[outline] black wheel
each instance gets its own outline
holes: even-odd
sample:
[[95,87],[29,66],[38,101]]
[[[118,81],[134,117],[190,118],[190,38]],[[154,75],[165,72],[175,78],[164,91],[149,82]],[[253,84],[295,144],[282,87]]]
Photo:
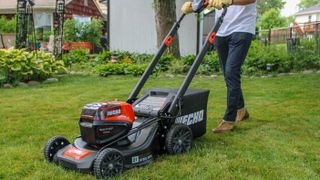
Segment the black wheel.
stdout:
[[115,149],[111,148],[107,148],[99,153],[94,163],[94,173],[97,179],[105,179],[108,177],[120,175],[123,171],[124,167],[124,160],[123,156],[121,152]]
[[54,136],[56,137],[51,138],[47,143],[44,149],[44,155],[45,159],[49,161],[50,163],[53,159],[55,154],[61,149],[66,146],[70,144],[70,142],[64,137],[58,136]]
[[191,149],[193,136],[192,131],[187,125],[181,124],[175,124],[173,125],[172,125],[167,134],[166,139],[166,148],[168,153],[171,154],[181,154],[186,152],[190,150]]

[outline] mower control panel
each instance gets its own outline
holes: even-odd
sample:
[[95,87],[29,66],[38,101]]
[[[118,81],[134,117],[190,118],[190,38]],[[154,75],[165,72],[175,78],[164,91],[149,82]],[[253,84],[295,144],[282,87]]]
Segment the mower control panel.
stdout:
[[149,91],[149,92],[145,94],[134,103],[133,106],[134,110],[136,115],[141,116],[158,116],[160,112],[166,108],[168,103],[170,103],[172,99],[173,95],[171,93],[158,91]]

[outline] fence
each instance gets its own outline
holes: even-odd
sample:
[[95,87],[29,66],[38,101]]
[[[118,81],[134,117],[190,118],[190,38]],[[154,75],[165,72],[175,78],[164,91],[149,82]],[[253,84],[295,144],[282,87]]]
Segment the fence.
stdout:
[[320,21],[316,22],[308,23],[301,24],[295,23],[290,27],[288,28],[282,28],[265,30],[261,30],[257,32],[257,39],[260,39],[262,43],[266,45],[267,46],[273,44],[286,44],[288,45],[288,49],[290,49],[290,47],[295,46],[299,44],[300,40],[305,40],[314,41],[317,53],[320,54]]

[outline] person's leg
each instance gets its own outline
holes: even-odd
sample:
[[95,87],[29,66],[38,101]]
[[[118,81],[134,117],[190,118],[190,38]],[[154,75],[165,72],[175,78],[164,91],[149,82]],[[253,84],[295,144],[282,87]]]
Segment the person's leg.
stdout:
[[214,44],[217,50],[219,58],[219,63],[221,67],[221,68],[224,75],[226,62],[227,61],[229,48],[228,43],[228,37],[219,37],[217,36],[215,40]]
[[241,78],[240,74],[242,65],[247,55],[251,42],[253,35],[248,33],[233,33],[229,39],[228,44],[229,42],[229,49],[227,61],[225,67],[225,79],[227,86],[227,108],[224,117],[224,121],[234,122],[236,119],[238,107],[242,106],[243,108],[244,104],[243,97],[241,87]]
[[240,90],[240,95],[237,107],[238,110],[241,109],[245,107],[244,99],[241,87]]

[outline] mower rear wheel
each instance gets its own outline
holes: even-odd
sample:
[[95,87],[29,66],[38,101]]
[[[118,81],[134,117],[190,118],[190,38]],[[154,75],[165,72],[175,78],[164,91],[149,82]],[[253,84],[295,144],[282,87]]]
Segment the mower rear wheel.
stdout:
[[181,154],[186,152],[190,150],[191,149],[193,136],[192,131],[187,125],[183,124],[175,124],[173,125],[172,125],[167,134],[165,143],[166,145],[166,149],[169,154]]
[[105,179],[108,177],[116,176],[121,174],[123,172],[124,166],[124,159],[122,153],[116,149],[111,148],[107,148],[99,153],[94,163],[94,173],[97,179]]
[[53,161],[53,159],[56,153],[61,149],[70,144],[70,142],[64,137],[58,136],[54,136],[56,137],[51,138],[47,143],[44,149],[44,155],[45,159],[49,161],[49,162]]

